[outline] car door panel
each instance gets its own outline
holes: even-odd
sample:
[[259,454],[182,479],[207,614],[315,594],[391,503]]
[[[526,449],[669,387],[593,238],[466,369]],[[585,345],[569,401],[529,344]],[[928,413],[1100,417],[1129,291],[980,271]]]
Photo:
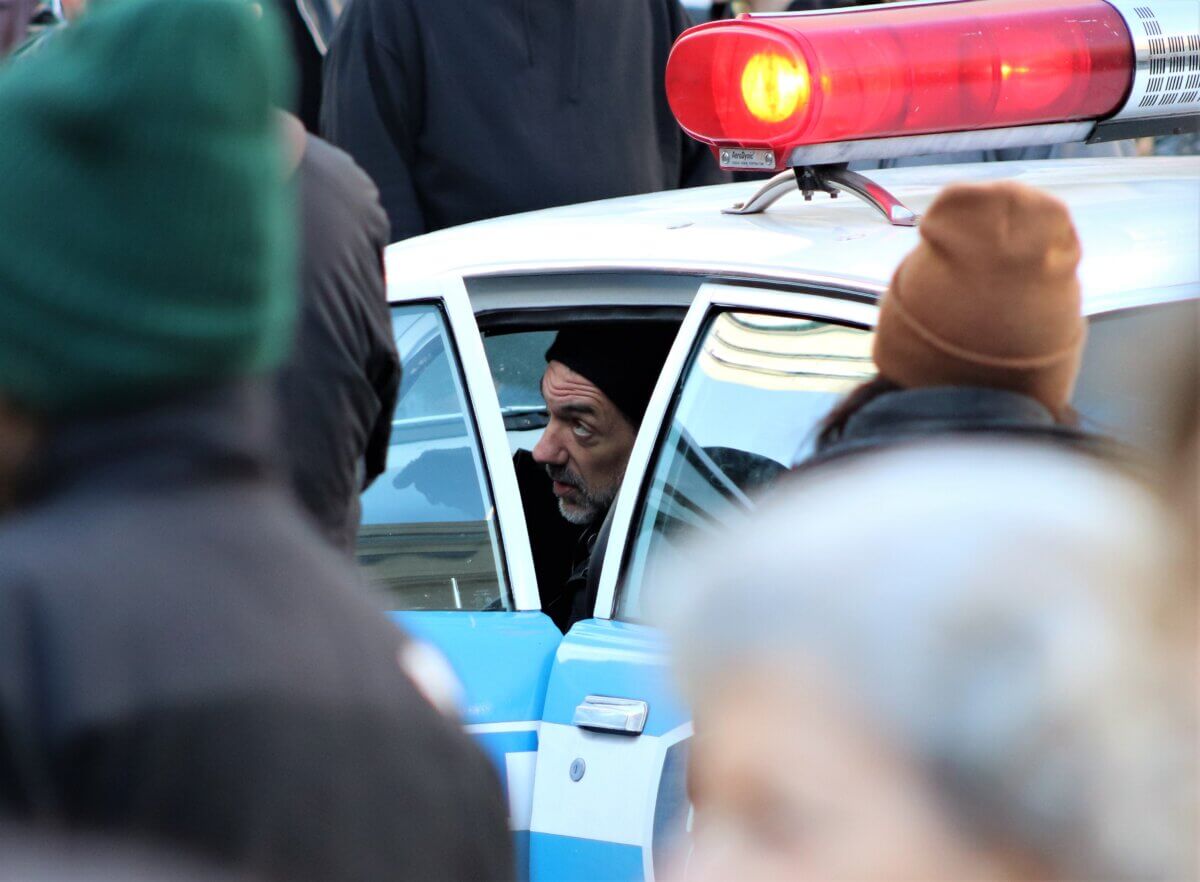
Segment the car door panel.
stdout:
[[390,440],[388,469],[363,496],[364,522],[359,541],[359,558],[368,580],[380,591],[393,619],[415,639],[438,650],[462,688],[460,707],[465,727],[494,762],[507,797],[521,876],[527,873],[528,837],[538,736],[551,664],[562,635],[540,608],[528,538],[502,417],[477,326],[461,279],[439,279],[389,292],[404,376]]
[[[549,685],[541,733],[531,830],[531,879],[614,879],[650,877],[656,853],[661,857],[672,827],[683,820],[672,813],[655,813],[656,806],[670,802],[672,794],[661,797],[658,792],[664,764],[671,749],[691,737],[690,715],[671,684],[667,652],[656,629],[634,624],[593,620],[576,623],[559,647]],[[648,710],[640,735],[588,729],[576,724],[576,712],[590,695],[644,701]],[[683,777],[677,777],[668,784],[682,792]]]
[[534,779],[543,704],[553,659],[563,635],[544,613],[534,611],[442,612],[422,611],[391,614],[410,634],[438,648],[446,657],[463,689],[459,702],[465,727],[495,764],[507,803],[520,876],[527,877]]
[[[812,294],[773,292],[708,284],[702,287],[680,330],[644,418],[614,510],[593,619],[575,625],[559,647],[550,676],[535,782],[531,840],[531,871],[533,879],[661,879],[672,854],[682,857],[691,815],[686,790],[686,764],[692,736],[691,714],[673,684],[667,649],[657,628],[614,617],[628,556],[637,550],[632,532],[644,498],[654,492],[660,497],[659,515],[667,524],[717,530],[753,506],[743,489],[767,477],[776,479],[790,462],[773,450],[771,456],[751,456],[723,446],[703,447],[686,431],[667,422],[679,399],[678,384],[714,311],[730,304],[763,311],[808,312],[862,326],[873,322],[874,307]],[[589,731],[574,724],[576,709],[589,696],[639,700],[648,704],[644,730],[638,736]],[[649,480],[656,457],[673,455],[679,464],[667,488],[660,479]],[[727,369],[714,359],[713,371]]]

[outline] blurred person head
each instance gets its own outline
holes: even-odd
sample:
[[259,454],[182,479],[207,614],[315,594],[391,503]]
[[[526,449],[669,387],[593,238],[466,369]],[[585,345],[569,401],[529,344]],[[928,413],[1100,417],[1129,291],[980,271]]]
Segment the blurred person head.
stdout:
[[[272,369],[288,350],[294,306],[294,209],[284,182],[284,149],[271,107],[288,89],[277,29],[263,25],[261,8],[244,1],[131,2],[101,5],[23,63],[0,70],[0,118],[5,119],[0,153],[0,259],[0,484],[11,484],[14,470],[27,458],[32,427],[54,427],[76,417],[122,413]],[[168,37],[188,28],[188,41]]]
[[594,324],[562,329],[545,355],[547,364],[540,387],[549,412],[550,421],[532,452],[533,459],[547,469],[562,516],[571,523],[585,526],[602,520],[614,500],[621,483],[638,428],[677,328],[675,324],[650,322],[634,324]]
[[1067,206],[1048,194],[1015,182],[1004,181],[985,184],[953,184],[944,189],[919,222],[920,242],[897,267],[881,305],[872,355],[880,375],[852,392],[823,424],[822,439],[836,437],[851,415],[875,397],[899,389],[946,387],[978,387],[1016,392],[1039,402],[1060,423],[1074,419],[1069,405],[1087,336],[1077,271],[1082,251]]
[[956,444],[942,442],[848,460],[798,481],[718,546],[699,549],[666,577],[667,612],[681,682],[696,714],[690,780],[696,815],[687,879],[896,880],[1173,880],[1194,877],[1195,745],[1194,645],[1183,647],[1161,630],[1162,606],[1179,598],[1165,587],[1163,536],[1171,535],[1152,494],[1087,458],[1019,442]]

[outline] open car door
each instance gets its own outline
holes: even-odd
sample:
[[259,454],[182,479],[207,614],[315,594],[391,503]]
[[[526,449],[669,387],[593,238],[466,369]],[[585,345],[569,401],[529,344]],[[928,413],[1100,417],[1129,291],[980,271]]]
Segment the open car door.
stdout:
[[[562,635],[541,610],[527,532],[501,413],[479,332],[462,281],[453,277],[390,292],[393,327],[404,374],[392,426],[387,469],[362,497],[363,515],[356,554],[369,583],[408,632],[441,652],[464,689],[460,704],[466,726],[496,763],[507,793],[519,861],[525,862],[538,733],[550,666]],[[439,656],[424,650],[419,663],[437,669]]]
[[575,624],[559,646],[550,678],[540,736],[531,831],[532,879],[654,879],[671,860],[684,860],[691,817],[684,777],[692,734],[691,714],[672,684],[668,650],[657,628],[645,623],[647,607],[653,608],[654,567],[669,567],[681,537],[705,530],[718,535],[754,508],[756,498],[807,454],[816,425],[844,392],[875,374],[869,351],[876,311],[860,291],[777,291],[707,283],[702,286],[680,330],[642,424],[613,513],[600,575],[594,618]]

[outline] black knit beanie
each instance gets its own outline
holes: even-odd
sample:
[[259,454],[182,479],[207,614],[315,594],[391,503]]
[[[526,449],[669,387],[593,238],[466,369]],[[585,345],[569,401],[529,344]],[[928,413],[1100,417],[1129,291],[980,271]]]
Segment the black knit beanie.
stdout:
[[639,426],[663,365],[679,326],[675,322],[647,321],[616,323],[591,323],[573,326],[561,330],[545,354],[546,362],[558,361],[590,381],[610,399],[635,428]]

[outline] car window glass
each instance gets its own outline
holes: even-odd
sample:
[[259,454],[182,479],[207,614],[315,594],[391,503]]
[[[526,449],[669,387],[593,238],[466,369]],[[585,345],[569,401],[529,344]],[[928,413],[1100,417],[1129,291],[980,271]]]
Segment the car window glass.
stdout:
[[1195,300],[1163,303],[1096,316],[1091,321],[1080,374],[1072,402],[1083,429],[1111,436],[1140,453],[1153,457],[1168,455],[1178,431],[1179,392],[1171,380],[1187,372],[1189,359],[1193,370],[1200,345],[1200,304]]
[[540,386],[545,367],[544,354],[554,340],[554,330],[539,330],[490,335],[484,338],[485,350],[500,404],[511,450],[515,453],[519,449],[532,449],[548,422],[548,415]]
[[393,328],[402,366],[402,383],[392,425],[387,469],[362,496],[363,514],[356,555],[371,585],[385,594],[389,608],[402,610],[502,608],[507,601],[493,507],[478,444],[453,346],[442,311],[434,304],[415,304],[393,307]]
[[617,618],[637,620],[641,614],[641,587],[649,560],[669,560],[670,546],[681,530],[722,531],[753,508],[755,497],[812,450],[817,424],[846,392],[876,374],[870,356],[872,332],[822,320],[741,312],[722,312],[710,319],[686,370],[650,479],[647,495],[634,530],[630,563],[623,579],[616,612]]

